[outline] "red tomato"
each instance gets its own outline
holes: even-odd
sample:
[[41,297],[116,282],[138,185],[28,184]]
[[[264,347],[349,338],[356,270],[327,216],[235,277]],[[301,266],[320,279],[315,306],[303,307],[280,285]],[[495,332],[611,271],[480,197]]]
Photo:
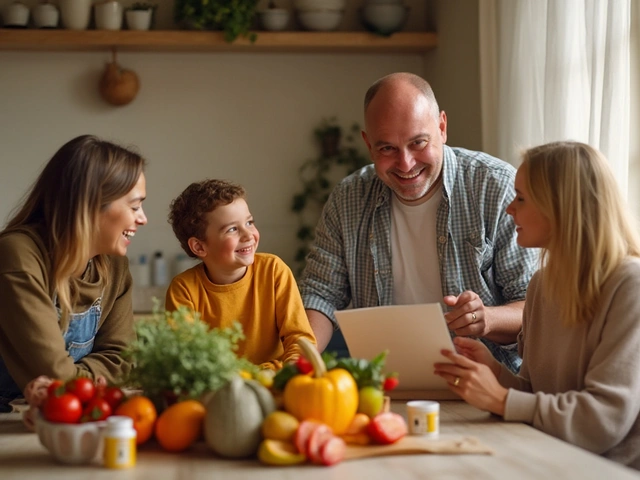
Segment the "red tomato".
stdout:
[[80,421],[83,422],[100,421],[105,419],[112,414],[112,409],[110,405],[107,400],[101,397],[94,397],[88,402],[84,408]]
[[45,419],[52,422],[61,423],[78,423],[82,414],[82,405],[78,397],[70,393],[61,393],[63,394],[49,396],[45,402],[42,411]]
[[121,404],[125,397],[123,392],[120,388],[111,386],[113,387],[106,387],[99,389],[96,395],[101,397],[105,399],[109,404],[113,412]]
[[64,383],[62,380],[58,379],[53,379],[52,382],[47,389],[47,392],[48,396],[52,396],[57,395],[64,393],[65,389],[64,388]]
[[391,444],[401,439],[406,435],[408,430],[407,425],[404,419],[401,415],[391,412],[386,412],[377,415],[369,422],[367,434],[377,443],[384,444]]
[[300,356],[296,361],[296,366],[301,374],[307,374],[313,371],[313,367],[310,361],[305,358],[306,357]]
[[88,378],[83,377],[80,377],[69,380],[65,385],[66,391],[72,393],[77,396],[80,400],[82,404],[85,404],[94,397],[95,393],[95,387],[92,381]]
[[383,386],[383,390],[386,391],[390,391],[394,389],[398,386],[400,380],[396,377],[387,377],[384,381]]

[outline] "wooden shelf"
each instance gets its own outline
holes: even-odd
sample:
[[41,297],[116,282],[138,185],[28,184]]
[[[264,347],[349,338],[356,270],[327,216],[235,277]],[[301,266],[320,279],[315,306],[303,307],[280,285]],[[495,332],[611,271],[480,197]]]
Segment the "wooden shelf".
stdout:
[[437,37],[435,33],[425,32],[398,32],[388,37],[384,37],[366,32],[257,32],[257,40],[253,44],[243,37],[230,44],[224,41],[222,32],[173,30],[133,31],[126,30],[120,31],[88,30],[84,31],[33,29],[0,29],[0,51],[92,51],[116,48],[120,51],[157,51],[230,52],[280,52],[393,53],[423,53],[437,46]]

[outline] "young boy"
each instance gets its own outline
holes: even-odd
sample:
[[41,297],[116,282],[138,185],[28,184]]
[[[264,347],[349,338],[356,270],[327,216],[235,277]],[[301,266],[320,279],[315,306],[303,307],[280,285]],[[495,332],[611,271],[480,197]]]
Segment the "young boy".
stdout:
[[290,269],[280,258],[272,254],[256,253],[260,236],[246,202],[246,193],[243,187],[225,181],[209,179],[189,185],[170,205],[169,222],[183,249],[189,256],[201,259],[202,263],[178,275],[172,280],[166,295],[165,309],[173,312],[181,304],[200,313],[202,320],[214,327],[228,327],[235,321],[241,322],[246,339],[240,345],[238,354],[265,368],[279,369],[283,363],[295,360],[300,353],[296,340],[302,336],[315,344],[315,337],[308,321],[297,285]]

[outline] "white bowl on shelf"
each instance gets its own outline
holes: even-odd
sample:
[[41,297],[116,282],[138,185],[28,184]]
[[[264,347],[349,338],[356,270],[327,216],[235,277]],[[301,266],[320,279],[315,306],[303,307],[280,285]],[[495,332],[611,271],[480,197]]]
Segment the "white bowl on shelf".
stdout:
[[264,29],[270,31],[280,31],[286,28],[289,20],[290,14],[289,10],[282,8],[270,8],[259,12],[260,21]]
[[346,0],[294,0],[294,5],[295,10],[300,11],[335,11],[337,10],[341,11],[345,9],[346,4]]
[[389,35],[402,29],[408,15],[409,7],[399,4],[369,4],[362,8],[361,12],[363,24],[367,29],[383,35]]
[[339,26],[343,18],[343,11],[298,11],[298,19],[300,23],[306,30],[317,31],[329,31],[336,30]]
[[102,431],[106,425],[105,421],[74,424],[68,423],[55,423],[47,421],[39,415],[35,423],[37,434],[41,444],[50,452],[55,459],[62,463],[71,464],[88,464],[98,459],[102,450]]

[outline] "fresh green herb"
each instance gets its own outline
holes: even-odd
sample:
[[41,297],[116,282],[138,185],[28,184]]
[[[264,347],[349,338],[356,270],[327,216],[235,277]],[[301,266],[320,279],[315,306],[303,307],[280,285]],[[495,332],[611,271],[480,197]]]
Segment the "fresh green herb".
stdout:
[[383,372],[385,365],[385,361],[388,351],[384,351],[371,360],[351,358],[343,358],[337,359],[335,353],[323,353],[323,359],[329,371],[335,368],[342,368],[348,371],[353,377],[359,389],[370,385],[381,390],[386,377],[396,375],[395,373],[387,375]]
[[300,373],[295,363],[290,363],[283,366],[276,374],[274,378],[273,384],[273,388],[277,390],[283,391],[285,386],[288,381],[296,375]]
[[142,389],[144,394],[157,401],[166,395],[175,395],[180,399],[200,397],[203,393],[217,390],[224,385],[241,370],[252,372],[257,368],[247,360],[239,358],[236,354],[238,342],[244,338],[241,325],[237,322],[229,329],[212,328],[200,319],[200,314],[181,306],[176,312],[155,313],[149,317],[138,320],[135,324],[137,339],[128,346],[123,356],[133,362],[134,366],[125,381],[128,385]]
[[[397,378],[396,372],[386,374],[383,372],[388,351],[384,351],[376,356],[373,360],[350,358],[343,358],[337,359],[337,352],[325,352],[321,355],[328,371],[337,368],[342,368],[348,371],[353,377],[357,385],[358,389],[368,386],[372,386],[382,391],[385,380],[392,377]],[[273,387],[278,390],[284,390],[286,383],[294,376],[301,373],[295,363],[285,365],[280,371],[275,374]]]

